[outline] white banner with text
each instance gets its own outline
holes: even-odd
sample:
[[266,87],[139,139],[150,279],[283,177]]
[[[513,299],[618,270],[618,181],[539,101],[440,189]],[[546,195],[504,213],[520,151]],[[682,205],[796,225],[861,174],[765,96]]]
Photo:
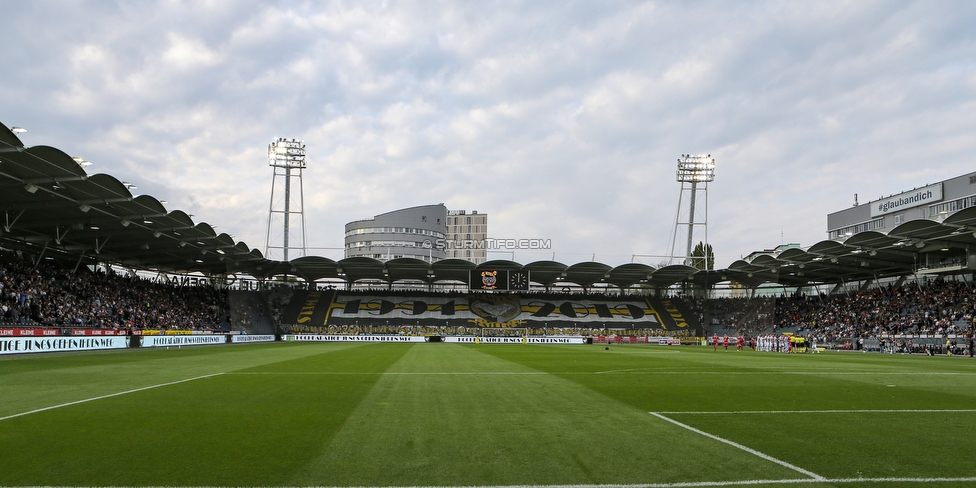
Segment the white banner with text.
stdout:
[[143,336],[142,339],[141,347],[162,347],[166,346],[199,345],[224,344],[227,342],[227,337],[223,335],[201,335],[199,336],[189,335],[183,336]]
[[465,336],[449,336],[443,338],[443,342],[452,343],[485,344],[585,344],[586,340],[582,337],[495,337]]
[[303,334],[285,335],[283,339],[287,341],[304,342],[426,342],[426,338],[422,336],[373,335],[359,335],[353,336],[333,335]]
[[61,337],[26,337],[0,338],[0,355],[7,354],[74,351],[120,349],[128,347],[130,339],[128,336],[90,337],[63,336]]
[[253,335],[247,334],[249,335],[237,335],[231,336],[231,343],[241,343],[264,342],[271,342],[275,341],[275,335],[259,335],[257,334]]

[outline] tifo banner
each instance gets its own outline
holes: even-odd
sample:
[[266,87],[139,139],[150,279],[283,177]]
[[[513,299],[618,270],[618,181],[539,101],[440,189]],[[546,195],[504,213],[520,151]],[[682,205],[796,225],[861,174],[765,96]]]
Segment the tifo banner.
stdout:
[[241,343],[264,342],[271,342],[275,341],[275,335],[249,335],[235,335],[231,336],[231,343]]
[[296,292],[282,315],[282,332],[288,334],[369,334],[476,335],[483,328],[501,329],[524,328],[531,330],[529,335],[594,335],[599,331],[631,336],[645,336],[696,337],[702,335],[700,325],[683,301],[640,297],[588,297],[478,293],[466,294],[420,294],[414,295],[330,291]]
[[60,335],[60,329],[54,328],[0,328],[0,337],[40,336],[56,336]]
[[108,349],[121,349],[129,346],[129,336],[97,337],[72,337],[34,337],[0,338],[0,354],[10,354],[67,351],[99,350]]
[[288,335],[283,338],[287,341],[304,342],[426,342],[426,338],[419,336],[400,336],[392,335],[390,336],[376,335],[350,336],[340,335],[295,334],[297,335]]
[[227,336],[221,335],[179,335],[175,336],[142,336],[141,347],[156,347],[169,346],[196,345],[225,344],[227,341]]

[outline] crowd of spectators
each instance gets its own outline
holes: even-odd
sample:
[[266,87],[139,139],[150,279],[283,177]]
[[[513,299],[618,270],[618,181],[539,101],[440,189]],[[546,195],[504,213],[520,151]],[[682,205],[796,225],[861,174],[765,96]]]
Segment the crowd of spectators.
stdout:
[[45,261],[36,266],[11,252],[0,252],[0,323],[21,326],[87,327],[109,329],[123,329],[210,330],[219,329],[226,320],[228,309],[226,292],[207,287],[181,287],[133,276],[123,276],[115,272],[95,271],[82,267],[75,271]]
[[[179,286],[108,271],[93,271],[83,266],[76,271],[43,261],[38,265],[5,250],[0,255],[0,324],[123,329],[219,329],[231,319],[228,291],[205,286]],[[914,281],[841,295],[795,295],[776,298],[735,298],[685,300],[705,328],[728,327],[748,335],[769,331],[785,330],[829,340],[878,337],[894,335],[938,335],[971,333],[976,307],[976,290],[970,282],[939,278],[926,281]],[[254,316],[267,316],[275,324],[291,297],[291,287],[273,287],[264,294],[269,309],[260,314],[238,314],[234,322],[251,322]],[[452,295],[465,296],[470,292],[447,291],[383,290],[383,295],[436,296]],[[538,292],[531,295],[541,298],[566,299],[567,294]],[[606,295],[589,293],[572,296],[596,299],[620,299]],[[361,289],[344,293],[369,295],[374,291]]]
[[838,295],[810,295],[798,294],[776,297],[698,299],[691,301],[694,316],[700,319],[707,335],[713,332],[750,336],[773,333],[789,332],[808,337],[816,337],[823,341],[858,344],[860,340],[896,336],[933,338],[955,335],[970,337],[976,330],[976,283],[957,279],[938,277],[894,284]]
[[776,329],[791,328],[804,335],[817,335],[828,339],[877,337],[889,335],[927,335],[964,334],[971,331],[976,300],[976,292],[970,282],[940,279],[923,282],[910,282],[898,286],[890,285],[846,295],[831,296],[792,296],[777,299],[773,325]]

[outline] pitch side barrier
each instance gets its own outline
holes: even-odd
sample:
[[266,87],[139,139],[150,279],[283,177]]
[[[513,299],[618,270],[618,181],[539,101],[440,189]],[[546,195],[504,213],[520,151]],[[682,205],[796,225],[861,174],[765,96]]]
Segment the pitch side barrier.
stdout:
[[136,336],[140,342],[139,347],[148,348],[178,346],[176,347],[202,345],[235,344],[245,343],[268,342],[272,342],[276,340],[275,335],[251,335],[214,334],[210,335],[170,335]]
[[390,342],[412,343],[435,342],[481,344],[582,344],[593,343],[590,338],[577,336],[539,337],[530,337],[468,336],[420,336],[398,335],[341,335],[319,334],[291,334],[283,336],[283,340],[291,342]]
[[51,352],[63,352],[111,350],[130,348],[151,348],[177,346],[238,344],[276,341],[276,335],[247,335],[225,334],[189,335],[109,335],[103,336],[91,335],[69,335],[55,336],[36,334],[38,335],[20,335],[0,338],[0,355],[25,354]]
[[75,336],[21,336],[17,337],[6,337],[0,338],[0,355],[54,352],[88,351],[116,349],[123,349],[131,346],[130,336],[87,337]]

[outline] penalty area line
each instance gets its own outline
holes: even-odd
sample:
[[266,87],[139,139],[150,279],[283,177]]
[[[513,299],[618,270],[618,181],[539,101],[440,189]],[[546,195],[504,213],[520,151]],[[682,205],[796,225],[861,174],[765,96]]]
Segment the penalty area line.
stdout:
[[734,447],[759,457],[766,460],[780,465],[810,477],[817,481],[821,481],[827,479],[822,476],[789,463],[778,459],[748,447],[709,433],[672,419],[656,412],[649,412],[649,414],[683,428]]
[[28,415],[41,412],[60,408],[99,400],[138,392],[178,384],[197,380],[221,375],[225,373],[216,373],[196,377],[148,386],[120,392],[69,402],[6,416],[0,417],[0,421]]

